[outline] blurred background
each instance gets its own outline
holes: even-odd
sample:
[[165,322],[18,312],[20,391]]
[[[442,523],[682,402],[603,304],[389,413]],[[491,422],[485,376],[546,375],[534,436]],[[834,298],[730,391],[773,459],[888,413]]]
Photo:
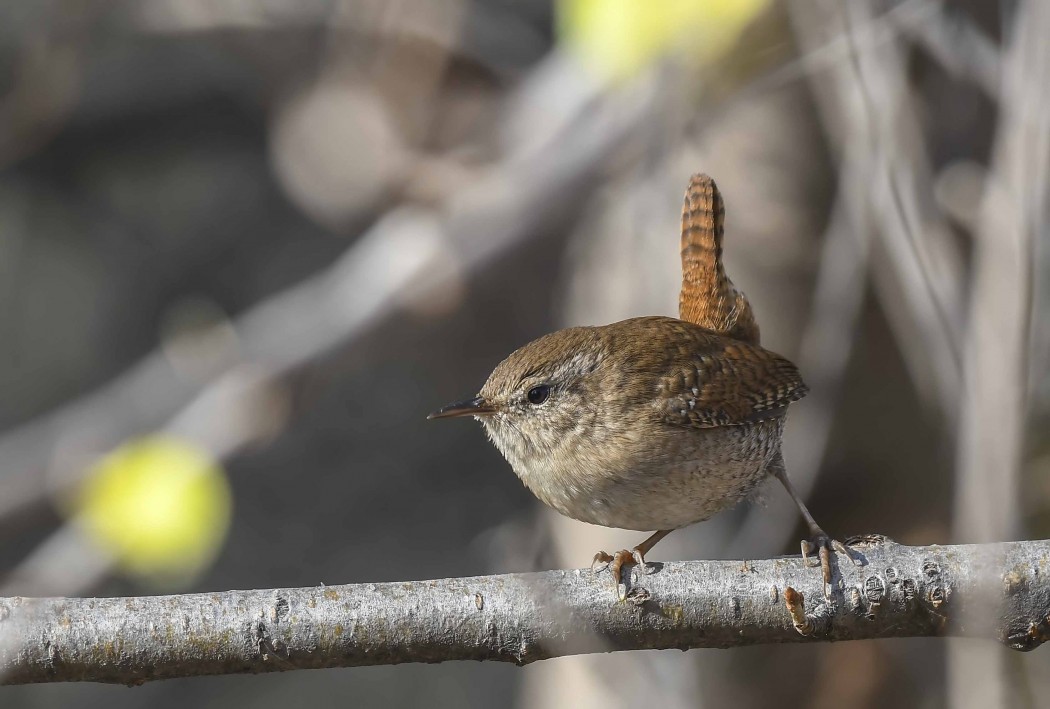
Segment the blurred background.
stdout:
[[[677,312],[680,200],[691,172],[714,175],[727,202],[726,268],[754,305],[766,346],[797,361],[813,392],[791,410],[786,464],[820,523],[838,537],[875,531],[912,545],[1032,538],[1050,535],[1050,4],[1040,0],[796,0],[415,0],[153,0],[5,2],[0,18],[0,595],[126,595],[433,578],[586,566],[595,551],[637,544],[641,535],[586,526],[542,509],[472,422],[426,422],[428,411],[476,392],[494,365],[520,344],[558,327]],[[137,688],[61,684],[0,689],[3,707],[276,707],[333,703],[396,707],[711,706],[1050,706],[1050,650],[1021,656],[988,643],[923,639],[711,651],[627,653],[551,660],[524,668],[469,662],[166,681]],[[772,485],[761,499],[668,537],[653,559],[757,558],[797,551],[803,528],[786,494]]]

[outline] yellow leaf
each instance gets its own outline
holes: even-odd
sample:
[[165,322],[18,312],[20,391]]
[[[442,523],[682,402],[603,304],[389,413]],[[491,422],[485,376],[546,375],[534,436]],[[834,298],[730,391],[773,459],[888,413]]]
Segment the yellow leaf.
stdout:
[[769,4],[769,0],[560,0],[556,7],[559,39],[589,66],[605,78],[616,80],[628,78],[667,53],[681,51],[692,55],[702,62],[711,62],[733,46],[748,23]]
[[175,438],[152,436],[128,442],[101,460],[90,473],[77,500],[77,519],[92,538],[115,557],[124,568],[136,574],[161,580],[195,575],[214,559],[227,532],[231,518],[232,498],[227,478],[219,465],[204,451]]

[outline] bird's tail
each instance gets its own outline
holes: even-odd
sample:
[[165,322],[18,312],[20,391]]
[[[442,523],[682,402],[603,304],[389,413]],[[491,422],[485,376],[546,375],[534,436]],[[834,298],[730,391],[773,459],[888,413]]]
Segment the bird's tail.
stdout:
[[722,262],[722,247],[725,209],[723,200],[713,179],[705,174],[692,175],[685,197],[682,219],[681,252],[683,271],[683,279],[680,297],[680,318],[727,336],[753,344],[759,344],[759,329],[749,302],[743,292],[737,290],[726,274]]

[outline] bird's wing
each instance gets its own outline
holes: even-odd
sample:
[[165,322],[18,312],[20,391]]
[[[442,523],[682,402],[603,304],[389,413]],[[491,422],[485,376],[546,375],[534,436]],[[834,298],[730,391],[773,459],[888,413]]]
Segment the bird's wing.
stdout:
[[752,423],[782,416],[788,404],[803,397],[808,391],[797,368],[789,360],[760,347],[722,337],[714,336],[699,339],[690,357],[677,357],[670,363],[669,372],[661,381],[657,405],[666,421],[675,425],[704,428]]

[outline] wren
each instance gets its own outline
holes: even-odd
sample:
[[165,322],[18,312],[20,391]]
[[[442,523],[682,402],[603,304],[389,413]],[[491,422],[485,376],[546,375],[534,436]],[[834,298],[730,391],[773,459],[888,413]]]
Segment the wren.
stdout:
[[622,597],[621,566],[632,562],[645,574],[645,554],[670,531],[705,520],[743,500],[771,475],[780,480],[798,507],[815,541],[802,541],[804,564],[817,548],[826,588],[831,580],[830,549],[853,558],[844,545],[831,539],[817,524],[788,479],[780,449],[788,406],[808,392],[797,368],[789,360],[759,346],[759,330],[747,298],[727,278],[722,263],[724,204],[712,178],[694,175],[687,190],[682,223],[683,282],[680,299],[680,319],[656,316],[634,318],[604,326],[566,328],[539,338],[515,351],[496,367],[475,398],[443,407],[428,418],[474,416],[524,484],[543,502],[568,517],[596,525],[655,532],[632,550],[595,554],[592,570],[609,569]]

